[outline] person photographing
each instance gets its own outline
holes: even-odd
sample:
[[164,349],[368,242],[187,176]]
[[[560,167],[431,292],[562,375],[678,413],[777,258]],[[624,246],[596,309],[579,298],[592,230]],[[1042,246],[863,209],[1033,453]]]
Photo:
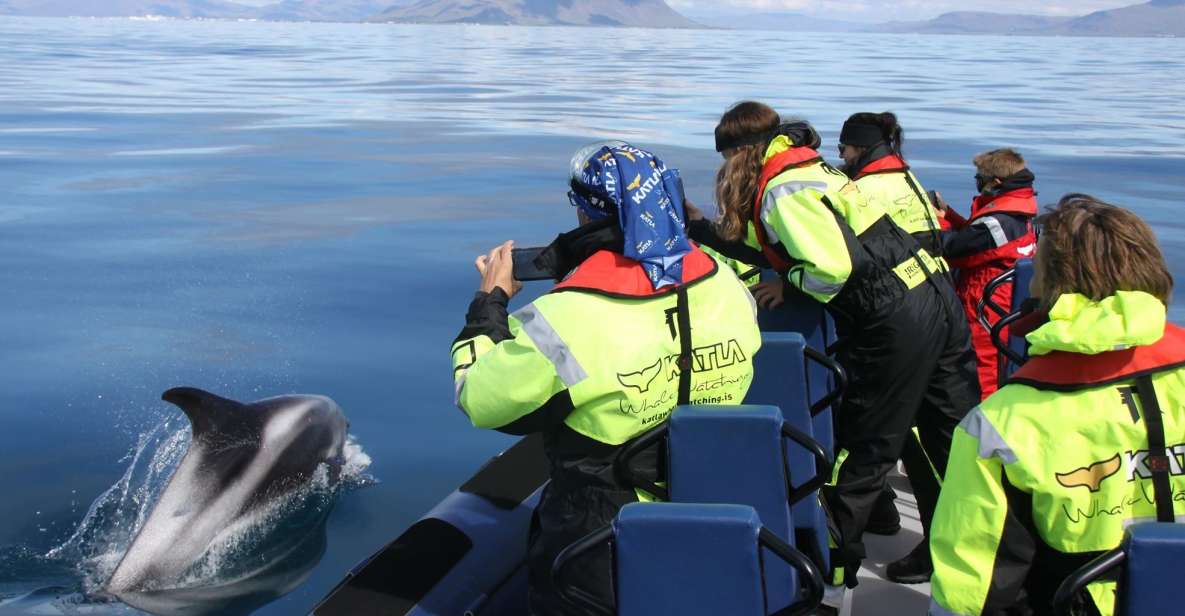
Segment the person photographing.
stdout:
[[[639,494],[615,478],[612,463],[619,448],[664,422],[677,404],[740,404],[753,378],[752,357],[761,345],[753,299],[738,278],[689,241],[684,232],[683,190],[677,174],[651,153],[618,141],[582,147],[572,159],[569,200],[576,209],[580,226],[559,236],[535,261],[560,281],[547,293],[511,314],[507,304],[522,286],[513,277],[512,242],[505,242],[474,261],[482,280],[466,315],[466,324],[451,346],[457,404],[475,426],[513,434],[542,434],[551,479],[540,500],[528,547],[529,608],[535,616],[581,614],[559,597],[550,580],[551,565],[562,548],[609,523],[624,504],[638,500]],[[613,605],[611,561],[607,550],[594,558],[583,559],[570,573],[583,590]],[[658,480],[657,455],[639,457],[637,471]]]

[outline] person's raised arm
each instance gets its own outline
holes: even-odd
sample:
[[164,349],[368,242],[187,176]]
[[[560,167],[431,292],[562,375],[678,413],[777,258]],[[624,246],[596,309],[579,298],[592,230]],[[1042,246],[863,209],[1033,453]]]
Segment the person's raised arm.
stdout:
[[475,265],[481,275],[480,287],[467,313],[465,326],[453,343],[451,349],[456,403],[475,426],[517,434],[539,431],[563,419],[572,408],[570,399],[566,395],[568,385],[559,375],[553,362],[539,347],[549,348],[550,341],[536,341],[537,337],[546,336],[547,322],[528,305],[516,316],[508,315],[508,301],[522,286],[513,278],[512,243],[508,242],[477,258]]

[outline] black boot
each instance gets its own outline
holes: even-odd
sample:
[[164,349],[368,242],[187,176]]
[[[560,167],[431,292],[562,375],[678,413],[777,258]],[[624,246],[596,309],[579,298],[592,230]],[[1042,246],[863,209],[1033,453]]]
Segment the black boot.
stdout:
[[902,558],[889,564],[886,569],[886,577],[891,581],[903,584],[918,584],[928,582],[933,572],[933,566],[927,540],[925,538],[908,554]]
[[892,488],[886,484],[884,489],[878,497],[865,528],[865,532],[880,535],[894,535],[901,529],[900,516],[895,504],[896,495]]

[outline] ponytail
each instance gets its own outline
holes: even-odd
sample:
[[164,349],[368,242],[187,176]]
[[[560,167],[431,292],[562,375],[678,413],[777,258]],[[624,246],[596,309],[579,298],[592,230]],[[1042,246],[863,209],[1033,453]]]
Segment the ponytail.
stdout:
[[894,113],[886,111],[877,115],[879,125],[885,138],[885,143],[888,144],[892,151],[899,156],[903,156],[903,150],[904,132],[899,124],[896,116]]

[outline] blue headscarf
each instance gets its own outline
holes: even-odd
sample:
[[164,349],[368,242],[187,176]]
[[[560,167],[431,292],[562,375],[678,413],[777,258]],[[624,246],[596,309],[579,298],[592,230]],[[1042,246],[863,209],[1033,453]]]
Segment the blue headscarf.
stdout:
[[676,169],[669,169],[653,154],[621,142],[610,142],[583,148],[572,160],[572,190],[568,193],[571,203],[582,210],[590,219],[601,219],[616,214],[624,235],[624,256],[640,262],[655,289],[682,282],[682,259],[692,249],[684,231],[683,194],[682,182]]

